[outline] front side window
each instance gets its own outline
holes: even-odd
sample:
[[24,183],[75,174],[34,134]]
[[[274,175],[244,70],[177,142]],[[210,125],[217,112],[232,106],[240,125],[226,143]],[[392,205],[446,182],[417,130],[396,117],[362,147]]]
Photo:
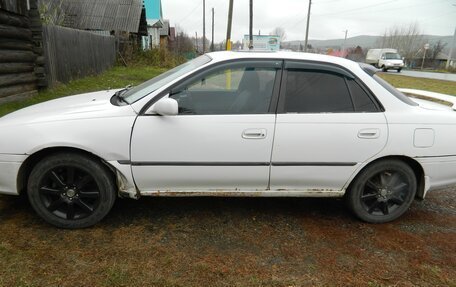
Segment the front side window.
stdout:
[[248,64],[244,65],[238,65],[231,67],[227,66],[204,73],[194,79],[189,83],[170,92],[170,97],[178,101],[179,109],[179,114],[204,115],[229,114],[261,114],[268,113],[273,91],[277,68],[257,67]]
[[299,70],[288,70],[287,74],[285,98],[285,112],[292,113],[333,113],[354,112],[354,109],[350,94],[343,76],[323,71]]

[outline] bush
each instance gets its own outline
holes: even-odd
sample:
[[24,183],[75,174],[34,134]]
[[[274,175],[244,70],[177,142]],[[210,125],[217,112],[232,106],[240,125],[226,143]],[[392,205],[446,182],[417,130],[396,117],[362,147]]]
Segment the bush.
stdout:
[[123,59],[128,66],[134,65],[141,66],[150,66],[164,68],[171,68],[183,63],[186,61],[185,57],[176,54],[171,52],[165,48],[158,48],[144,51],[139,49],[125,54],[122,59],[118,59],[118,64],[124,65]]

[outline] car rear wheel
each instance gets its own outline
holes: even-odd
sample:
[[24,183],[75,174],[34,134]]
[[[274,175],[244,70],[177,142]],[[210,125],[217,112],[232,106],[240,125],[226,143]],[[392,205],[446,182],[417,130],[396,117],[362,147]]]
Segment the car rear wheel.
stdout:
[[60,153],[45,158],[34,167],[30,175],[28,182],[28,195],[30,203],[39,216],[52,225],[62,228],[67,228],[71,229],[88,227],[95,224],[105,217],[112,207],[116,197],[113,177],[107,167],[100,162],[82,154],[64,153]]
[[360,173],[351,185],[346,195],[347,203],[356,216],[367,222],[374,223],[383,223],[392,221],[396,219],[406,212],[414,199],[417,187],[417,182],[416,177],[412,169],[406,163],[396,160],[388,160],[375,163],[369,166]]
[[399,74],[401,72],[401,68],[400,67],[397,71]]

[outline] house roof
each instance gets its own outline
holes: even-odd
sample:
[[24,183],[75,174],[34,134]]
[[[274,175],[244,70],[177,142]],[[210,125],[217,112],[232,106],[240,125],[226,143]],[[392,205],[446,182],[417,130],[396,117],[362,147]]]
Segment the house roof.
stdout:
[[65,12],[65,18],[64,25],[70,27],[81,29],[98,30],[111,30],[137,33],[139,29],[141,14],[143,7],[142,0],[99,0],[95,1],[91,0],[64,0],[62,3],[62,7]]
[[160,36],[168,36],[170,31],[169,32],[170,28],[170,25],[169,20],[164,20],[163,23],[163,27],[159,29],[160,33]]
[[[448,59],[449,51],[447,53],[439,52],[436,57],[437,60],[446,60]],[[451,59],[456,59],[456,49],[453,49],[451,57]]]
[[157,28],[162,28],[163,26],[163,21],[160,19],[147,19],[147,25],[148,27]]
[[333,56],[339,57],[346,58],[348,54],[348,51],[346,50],[334,50],[330,52],[329,51],[328,55]]

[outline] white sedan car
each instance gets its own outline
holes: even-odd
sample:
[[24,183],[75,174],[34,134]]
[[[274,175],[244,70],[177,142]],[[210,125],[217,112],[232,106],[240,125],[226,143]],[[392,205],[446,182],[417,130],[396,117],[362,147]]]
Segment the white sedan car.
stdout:
[[349,207],[361,220],[374,223],[388,222],[399,217],[408,209],[414,198],[424,198],[429,190],[456,183],[456,111],[445,106],[420,100],[412,100],[375,75],[374,68],[340,58],[313,54],[286,52],[217,52],[201,56],[133,88],[103,91],[58,99],[19,110],[0,119],[0,193],[15,195],[26,193],[34,209],[47,222],[62,228],[78,228],[90,226],[101,220],[110,210],[117,196],[135,198],[143,196],[249,196],[282,197],[345,197]]

